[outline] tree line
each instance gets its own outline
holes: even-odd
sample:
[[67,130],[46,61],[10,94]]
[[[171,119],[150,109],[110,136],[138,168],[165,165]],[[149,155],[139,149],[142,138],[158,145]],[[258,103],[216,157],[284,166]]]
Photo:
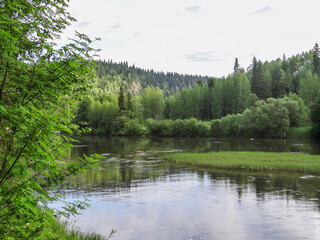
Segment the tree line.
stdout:
[[[270,62],[262,62],[254,57],[251,65],[245,70],[240,65],[236,57],[233,73],[226,77],[218,78],[198,78],[193,87],[187,84],[179,91],[172,95],[166,95],[165,90],[160,88],[158,84],[139,89],[139,91],[135,91],[134,85],[123,84],[120,80],[117,91],[102,89],[100,84],[104,82],[101,70],[97,70],[97,74],[102,77],[93,79],[97,83],[91,93],[91,100],[87,100],[80,103],[77,113],[76,122],[87,123],[93,134],[120,135],[143,135],[148,134],[165,136],[180,136],[181,134],[174,133],[166,134],[157,134],[152,127],[158,121],[171,120],[174,125],[176,120],[186,121],[191,118],[199,122],[206,122],[211,136],[252,135],[264,137],[285,137],[289,127],[303,126],[311,124],[315,125],[317,106],[320,83],[319,77],[320,71],[319,48],[317,43],[311,51],[295,55],[289,58],[283,57]],[[111,66],[112,71],[117,78],[121,79],[121,75],[117,75],[116,71],[139,69],[134,66],[128,68],[127,63],[116,64],[109,62],[98,61],[96,69],[106,66]],[[300,115],[292,119],[293,110]],[[154,71],[142,71],[143,74]],[[268,122],[269,126],[261,127]],[[234,127],[226,127],[229,123]],[[166,74],[171,77],[176,74]],[[139,86],[139,80],[134,83]],[[110,74],[106,71],[104,76]],[[115,65],[119,70],[114,70]],[[164,77],[162,82],[167,81]],[[165,125],[172,122],[167,121]],[[135,73],[140,73],[141,69]]]
[[110,92],[119,93],[121,85],[135,94],[139,94],[144,89],[149,86],[152,87],[158,87],[163,90],[164,96],[170,96],[180,91],[184,88],[193,88],[199,79],[204,82],[208,81],[208,76],[202,76],[174,73],[170,72],[166,73],[152,70],[147,70],[135,67],[135,65],[129,66],[127,62],[123,62],[117,63],[112,61],[98,60],[95,68],[97,75],[95,79],[93,79],[94,86],[96,86],[94,95],[100,95],[106,92]]

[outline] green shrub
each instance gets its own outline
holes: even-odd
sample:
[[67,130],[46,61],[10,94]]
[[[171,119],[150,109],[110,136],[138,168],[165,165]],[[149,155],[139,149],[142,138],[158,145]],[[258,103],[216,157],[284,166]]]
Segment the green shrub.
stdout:
[[228,114],[228,115],[222,118],[220,124],[220,128],[222,135],[227,136],[233,136],[238,135],[238,131],[239,121],[241,117],[241,114]]
[[112,125],[112,135],[121,135],[121,131],[130,120],[128,117],[124,116],[118,116],[115,120]]
[[175,136],[185,136],[185,135],[186,129],[185,131],[186,126],[185,121],[180,119],[179,119],[172,121],[172,135]]
[[139,136],[143,135],[148,134],[148,131],[146,127],[139,123],[140,122],[136,119],[132,119],[125,123],[123,128],[119,131],[119,135],[130,136]]
[[209,122],[205,122],[199,121],[197,124],[197,126],[198,136],[205,137],[210,135],[210,124]]
[[287,137],[292,138],[309,138],[311,136],[311,132],[312,128],[311,126],[305,126],[301,127],[292,127],[288,130]]
[[198,136],[197,121],[195,118],[193,118],[185,120],[185,136]]
[[214,119],[216,120],[212,120],[210,123],[210,135],[216,137],[217,137],[221,136],[221,128],[220,130],[221,120],[219,119]]

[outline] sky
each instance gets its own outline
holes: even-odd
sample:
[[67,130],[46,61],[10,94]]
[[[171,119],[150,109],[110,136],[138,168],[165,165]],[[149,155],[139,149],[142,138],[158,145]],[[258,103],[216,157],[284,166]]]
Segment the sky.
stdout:
[[183,74],[206,75],[212,77],[222,77],[232,73],[235,59],[238,58],[240,66],[246,69],[251,63],[254,56],[262,61],[270,61],[280,57],[284,54],[288,57],[312,49],[316,42],[320,42],[319,14],[320,0],[89,0],[69,0],[69,11],[78,21],[65,31],[64,36],[70,36],[76,30],[87,35],[92,38],[99,37],[102,41],[94,42],[93,47],[101,50],[99,59],[112,60],[117,62],[124,61],[141,68],[167,72],[175,72]]

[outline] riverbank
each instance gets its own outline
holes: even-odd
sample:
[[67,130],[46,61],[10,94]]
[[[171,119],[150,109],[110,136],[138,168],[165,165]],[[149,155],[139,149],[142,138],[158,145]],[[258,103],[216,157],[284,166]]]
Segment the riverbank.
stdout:
[[115,232],[116,231],[112,231],[108,237],[105,237],[101,235],[94,233],[84,233],[77,229],[76,229],[67,222],[65,222],[55,221],[54,223],[49,226],[44,230],[45,236],[46,239],[59,240],[107,240],[111,238],[111,237]]
[[179,165],[188,166],[198,168],[208,168],[225,169],[247,171],[260,171],[273,172],[271,171],[294,173],[305,174],[320,175],[320,156],[314,155],[295,153],[284,153],[252,152],[211,152],[207,153],[179,153],[166,155],[166,158],[175,162]]

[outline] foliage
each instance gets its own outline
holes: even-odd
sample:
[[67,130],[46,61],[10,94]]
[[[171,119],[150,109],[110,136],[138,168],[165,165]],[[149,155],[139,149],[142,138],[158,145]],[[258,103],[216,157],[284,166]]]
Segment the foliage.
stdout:
[[289,128],[290,124],[289,113],[285,106],[285,102],[281,99],[277,99],[269,98],[266,102],[261,100],[257,102],[255,107],[247,109],[243,112],[242,116],[239,122],[239,130],[240,134],[252,134],[252,136],[269,137],[285,137],[285,133]]
[[[292,108],[291,113],[298,115],[296,116],[294,120],[293,117],[290,117],[290,126],[305,126],[310,124],[309,117],[309,110],[304,103],[303,99],[296,94],[294,93],[288,93],[290,94],[283,99],[287,100],[288,99],[297,102],[298,106],[298,110],[293,109]],[[293,111],[297,111],[298,112],[293,112]]]
[[[85,157],[74,163],[68,163],[63,159],[71,145],[72,140],[66,136],[58,133],[72,133],[76,128],[71,121],[76,104],[86,94],[89,87],[88,79],[93,73],[90,63],[91,40],[83,34],[76,33],[76,40],[58,49],[53,42],[61,32],[73,19],[66,11],[67,4],[64,0],[48,1],[32,0],[34,1],[20,0],[16,1],[0,1],[0,135],[0,235],[2,239],[44,239],[43,228],[54,221],[55,212],[47,206],[50,200],[56,200],[60,197],[51,191],[69,175],[75,174],[83,166],[93,164],[93,159]],[[75,214],[77,206],[82,207],[81,202],[70,206],[69,210]]]
[[212,120],[210,124],[210,135],[216,137],[218,137],[222,135],[220,127],[221,123],[221,120],[219,119],[214,119],[216,120]]
[[320,92],[319,92],[314,104],[312,105],[310,113],[310,117],[312,125],[311,134],[315,137],[319,138],[320,136]]
[[257,61],[255,57],[253,59],[252,67],[252,71],[251,88],[252,92],[256,94],[257,95],[259,99],[266,99],[269,95],[267,83],[265,75],[263,68],[262,62],[261,61]]
[[287,133],[287,137],[290,138],[310,138],[311,134],[311,126],[304,126],[302,127],[290,127],[290,128]]
[[112,230],[107,238],[98,234],[92,233],[84,233],[80,231],[73,226],[71,225],[67,222],[62,222],[59,221],[55,222],[51,225],[46,228],[45,227],[46,236],[46,240],[57,240],[55,239],[64,240],[107,240],[111,238],[116,232],[115,230]]
[[191,119],[183,120],[179,119],[175,120],[166,120],[156,121],[152,119],[147,119],[146,122],[147,127],[151,136],[159,136],[164,137],[164,136],[168,137],[173,136],[180,136],[193,137],[197,136],[204,137],[209,136],[210,130],[210,124],[207,122],[197,121],[196,119],[192,118]]
[[131,136],[139,136],[148,134],[148,131],[146,127],[139,123],[140,122],[136,119],[131,119],[125,123],[123,127],[123,128],[120,129],[116,135]]
[[118,93],[121,85],[125,87],[126,90],[130,90],[135,95],[141,93],[146,87],[159,87],[163,92],[166,97],[171,96],[185,88],[187,89],[196,86],[197,81],[200,80],[204,83],[206,83],[209,77],[203,76],[182,74],[167,72],[169,73],[157,72],[153,70],[146,70],[133,66],[128,66],[127,62],[116,63],[111,61],[106,61],[100,60],[96,62],[97,78],[93,79],[93,83],[95,87],[95,94],[102,94],[102,92],[109,92]]
[[318,75],[312,73],[311,69],[305,69],[304,71],[300,72],[298,76],[300,80],[299,81],[299,87],[298,91],[299,95],[304,101],[306,105],[310,107],[314,102],[318,92],[320,89],[320,80],[318,76]]
[[120,89],[120,91],[118,99],[118,104],[119,110],[121,114],[124,114],[127,109],[126,99],[125,98],[125,94],[123,86],[121,86]]
[[222,118],[220,122],[220,127],[221,135],[226,136],[234,136],[238,135],[239,131],[238,130],[239,122],[242,116],[241,114],[231,114],[233,115],[228,114],[228,115]]
[[143,106],[144,112],[144,118],[162,119],[163,112],[164,108],[164,99],[163,92],[161,89],[152,87],[147,87],[143,92],[141,98],[141,102]]
[[[221,121],[215,121],[215,130],[211,130],[211,135],[215,136],[222,135],[240,135],[278,137],[284,137],[287,129],[287,118],[290,126],[301,126],[309,124],[309,108],[314,102],[320,85],[318,75],[311,73],[314,69],[315,54],[313,50],[287,58],[283,54],[283,58],[263,63],[254,58],[253,63],[246,72],[239,65],[238,59],[235,60],[234,72],[227,77],[217,78],[195,78],[192,84],[190,82],[178,88],[174,95],[165,86],[164,79],[170,82],[174,77],[178,81],[189,81],[189,76],[180,79],[181,75],[173,74],[156,73],[152,70],[148,71],[142,70],[134,66],[130,67],[127,63],[118,63],[99,61],[96,70],[100,79],[93,79],[95,87],[91,92],[91,96],[102,104],[106,101],[105,97],[113,94],[123,102],[127,109],[122,111],[117,115],[114,114],[114,108],[105,109],[94,117],[89,111],[90,102],[81,103],[78,113],[79,122],[88,122],[94,133],[110,134],[111,122],[115,123],[115,119],[120,114],[132,119],[137,119],[142,126],[147,118],[152,118],[156,120],[167,119],[174,120],[172,134],[161,133],[160,135],[171,135],[175,136],[188,135],[180,132],[186,125],[184,120],[193,118],[204,121],[210,121],[214,119],[221,119]],[[257,104],[258,99],[265,101],[271,95],[276,98],[282,98],[282,100],[277,100],[275,105],[268,102]],[[110,121],[103,122],[103,114],[110,116]],[[286,115],[284,109],[290,114],[281,121],[280,116]],[[89,119],[96,119],[101,123],[93,122]],[[123,94],[118,95],[122,86]],[[112,134],[121,134],[117,130]],[[232,121],[237,117],[237,123]],[[128,90],[125,97],[124,90]],[[274,108],[275,114],[271,115]],[[183,121],[174,122],[179,119]],[[190,133],[189,129],[184,131]],[[192,128],[192,121],[189,126]],[[110,83],[113,87],[109,88]],[[260,111],[262,115],[258,116]],[[166,126],[158,126],[162,128]]]

